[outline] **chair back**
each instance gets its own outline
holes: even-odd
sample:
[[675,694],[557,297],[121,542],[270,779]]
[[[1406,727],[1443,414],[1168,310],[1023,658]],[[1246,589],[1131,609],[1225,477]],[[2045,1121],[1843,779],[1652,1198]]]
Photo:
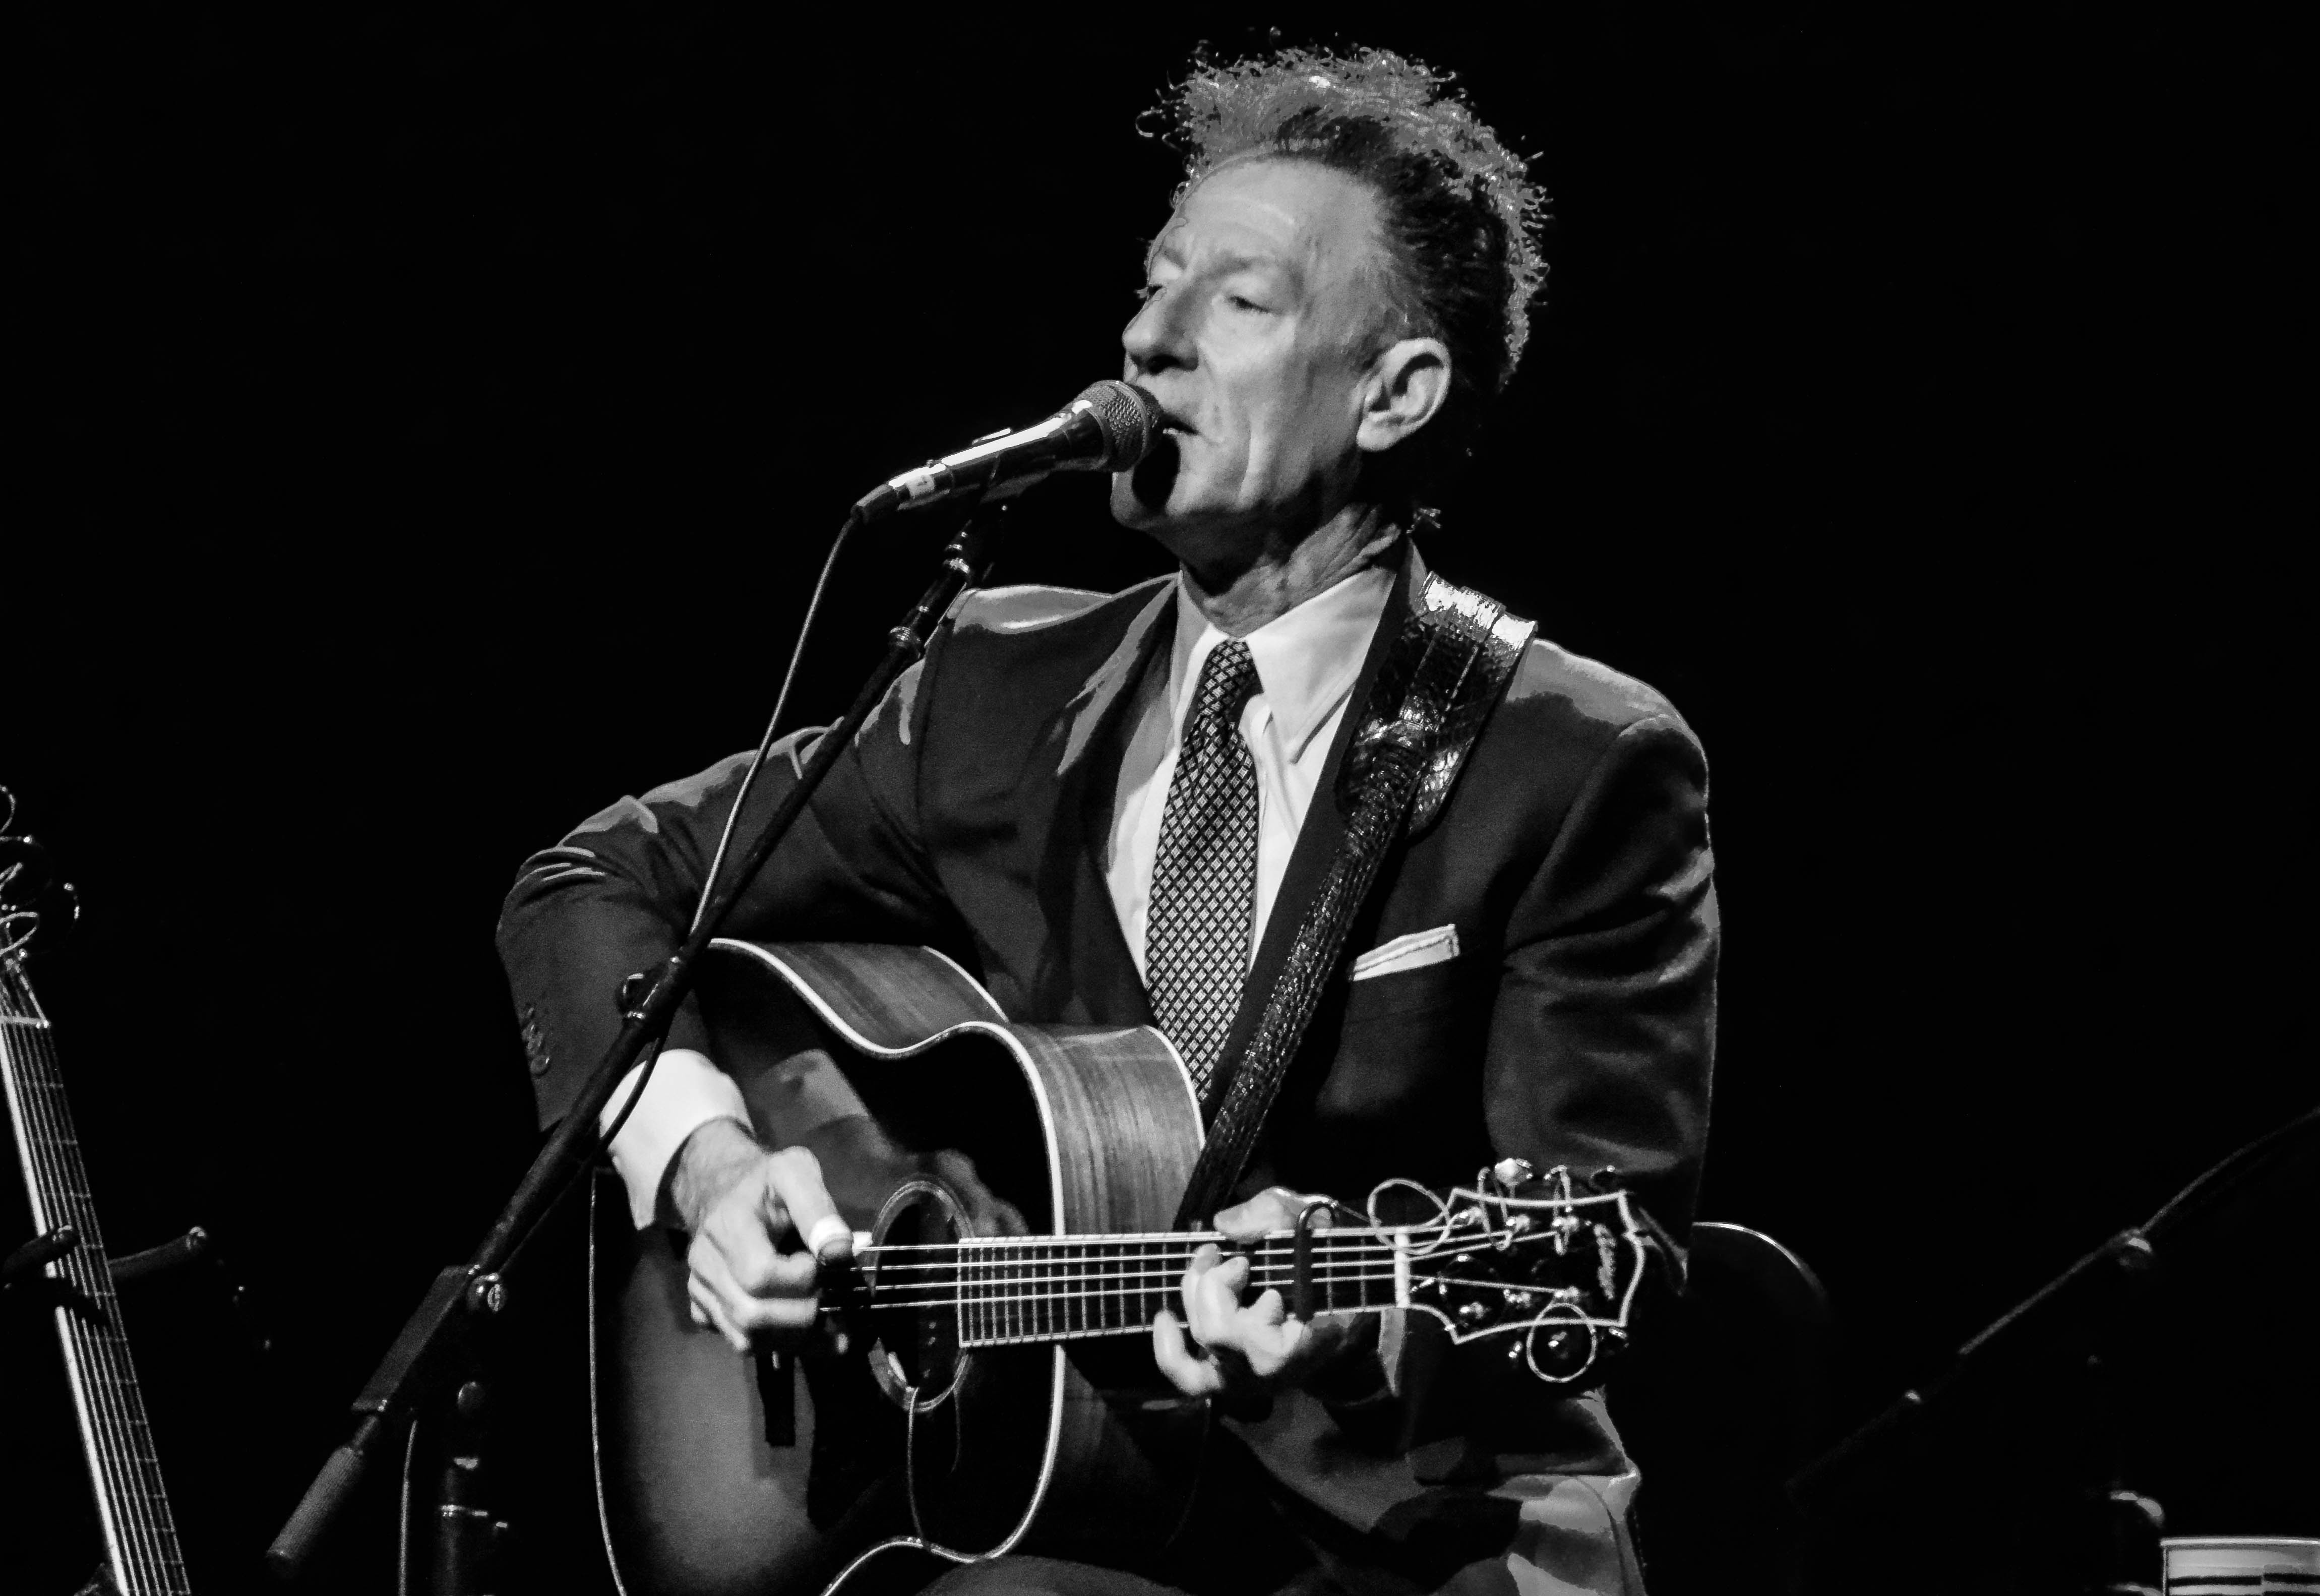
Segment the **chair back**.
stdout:
[[1702,1222],[1690,1231],[1687,1290],[1639,1328],[1637,1346],[1610,1384],[1611,1413],[1644,1475],[1636,1510],[1638,1541],[1652,1596],[1795,1596],[1804,1589],[1806,1561],[1802,1522],[1785,1496],[1784,1482],[1826,1443],[1833,1328],[1826,1294],[1811,1269],[1790,1250],[1763,1232],[1727,1223]]

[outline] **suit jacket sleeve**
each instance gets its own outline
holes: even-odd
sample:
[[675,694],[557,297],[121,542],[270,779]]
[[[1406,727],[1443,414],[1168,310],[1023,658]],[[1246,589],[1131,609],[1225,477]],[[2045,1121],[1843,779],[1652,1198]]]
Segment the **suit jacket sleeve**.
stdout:
[[[1520,1156],[1542,1170],[1562,1164],[1581,1176],[1615,1165],[1649,1214],[1680,1239],[1692,1218],[1707,1125],[1718,932],[1706,817],[1707,772],[1699,747],[1677,716],[1662,710],[1629,722],[1603,739],[1513,902],[1483,1056],[1482,1111],[1493,1156]],[[1492,1443],[1531,1455],[1584,1452],[1590,1444],[1556,1391],[1517,1376],[1487,1345],[1457,1365],[1434,1322],[1414,1314],[1391,1377],[1358,1345],[1315,1386],[1339,1428],[1379,1452],[1400,1453],[1449,1434],[1488,1436]]]
[[[750,759],[745,753],[638,797],[623,798],[525,863],[503,909],[498,936],[530,1061],[541,1125],[553,1125],[569,1107],[620,1029],[615,995],[624,976],[663,961],[683,941],[711,856]],[[806,939],[954,943],[953,919],[940,894],[920,831],[917,780],[931,682],[946,631],[925,660],[901,677],[834,766],[790,834],[737,905],[723,934],[753,939]],[[749,793],[726,862],[729,871],[796,781],[802,762],[822,732],[806,729],[779,742]],[[689,999],[672,1027],[669,1045],[706,1050],[707,1032]]]
[[1672,713],[1655,713],[1624,727],[1601,752],[1509,918],[1502,971],[1484,1060],[1484,1102],[1491,1139],[1498,1153],[1583,1173],[1616,1165],[1645,1207],[1679,1238],[1691,1221],[1704,1148],[1714,1034],[1717,920],[1706,812],[1708,772],[1698,742]]

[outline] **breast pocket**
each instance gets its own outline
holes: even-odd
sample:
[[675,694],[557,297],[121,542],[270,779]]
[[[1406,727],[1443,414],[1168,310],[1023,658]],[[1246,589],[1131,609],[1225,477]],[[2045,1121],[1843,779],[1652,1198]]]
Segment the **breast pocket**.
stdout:
[[1351,1027],[1392,1016],[1417,1014],[1481,998],[1473,970],[1455,960],[1379,975],[1347,984],[1345,1011],[1346,1025]]

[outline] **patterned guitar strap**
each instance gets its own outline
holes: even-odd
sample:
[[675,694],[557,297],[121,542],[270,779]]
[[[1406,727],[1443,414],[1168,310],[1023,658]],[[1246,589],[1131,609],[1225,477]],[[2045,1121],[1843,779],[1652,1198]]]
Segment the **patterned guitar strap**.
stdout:
[[1325,989],[1337,972],[1351,925],[1396,839],[1420,835],[1436,819],[1477,735],[1508,687],[1536,624],[1511,617],[1495,601],[1429,575],[1419,586],[1369,700],[1337,781],[1338,802],[1349,813],[1346,839],[1301,924],[1208,1134],[1177,1214],[1176,1229],[1197,1229],[1229,1202]]

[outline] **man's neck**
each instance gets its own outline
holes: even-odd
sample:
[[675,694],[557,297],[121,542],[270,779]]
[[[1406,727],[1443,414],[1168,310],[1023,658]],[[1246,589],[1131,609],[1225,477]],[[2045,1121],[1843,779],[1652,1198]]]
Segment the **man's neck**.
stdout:
[[1205,618],[1228,637],[1242,638],[1385,557],[1401,536],[1400,526],[1373,505],[1348,504],[1328,522],[1292,544],[1264,547],[1249,562],[1202,570],[1185,566],[1186,590]]

